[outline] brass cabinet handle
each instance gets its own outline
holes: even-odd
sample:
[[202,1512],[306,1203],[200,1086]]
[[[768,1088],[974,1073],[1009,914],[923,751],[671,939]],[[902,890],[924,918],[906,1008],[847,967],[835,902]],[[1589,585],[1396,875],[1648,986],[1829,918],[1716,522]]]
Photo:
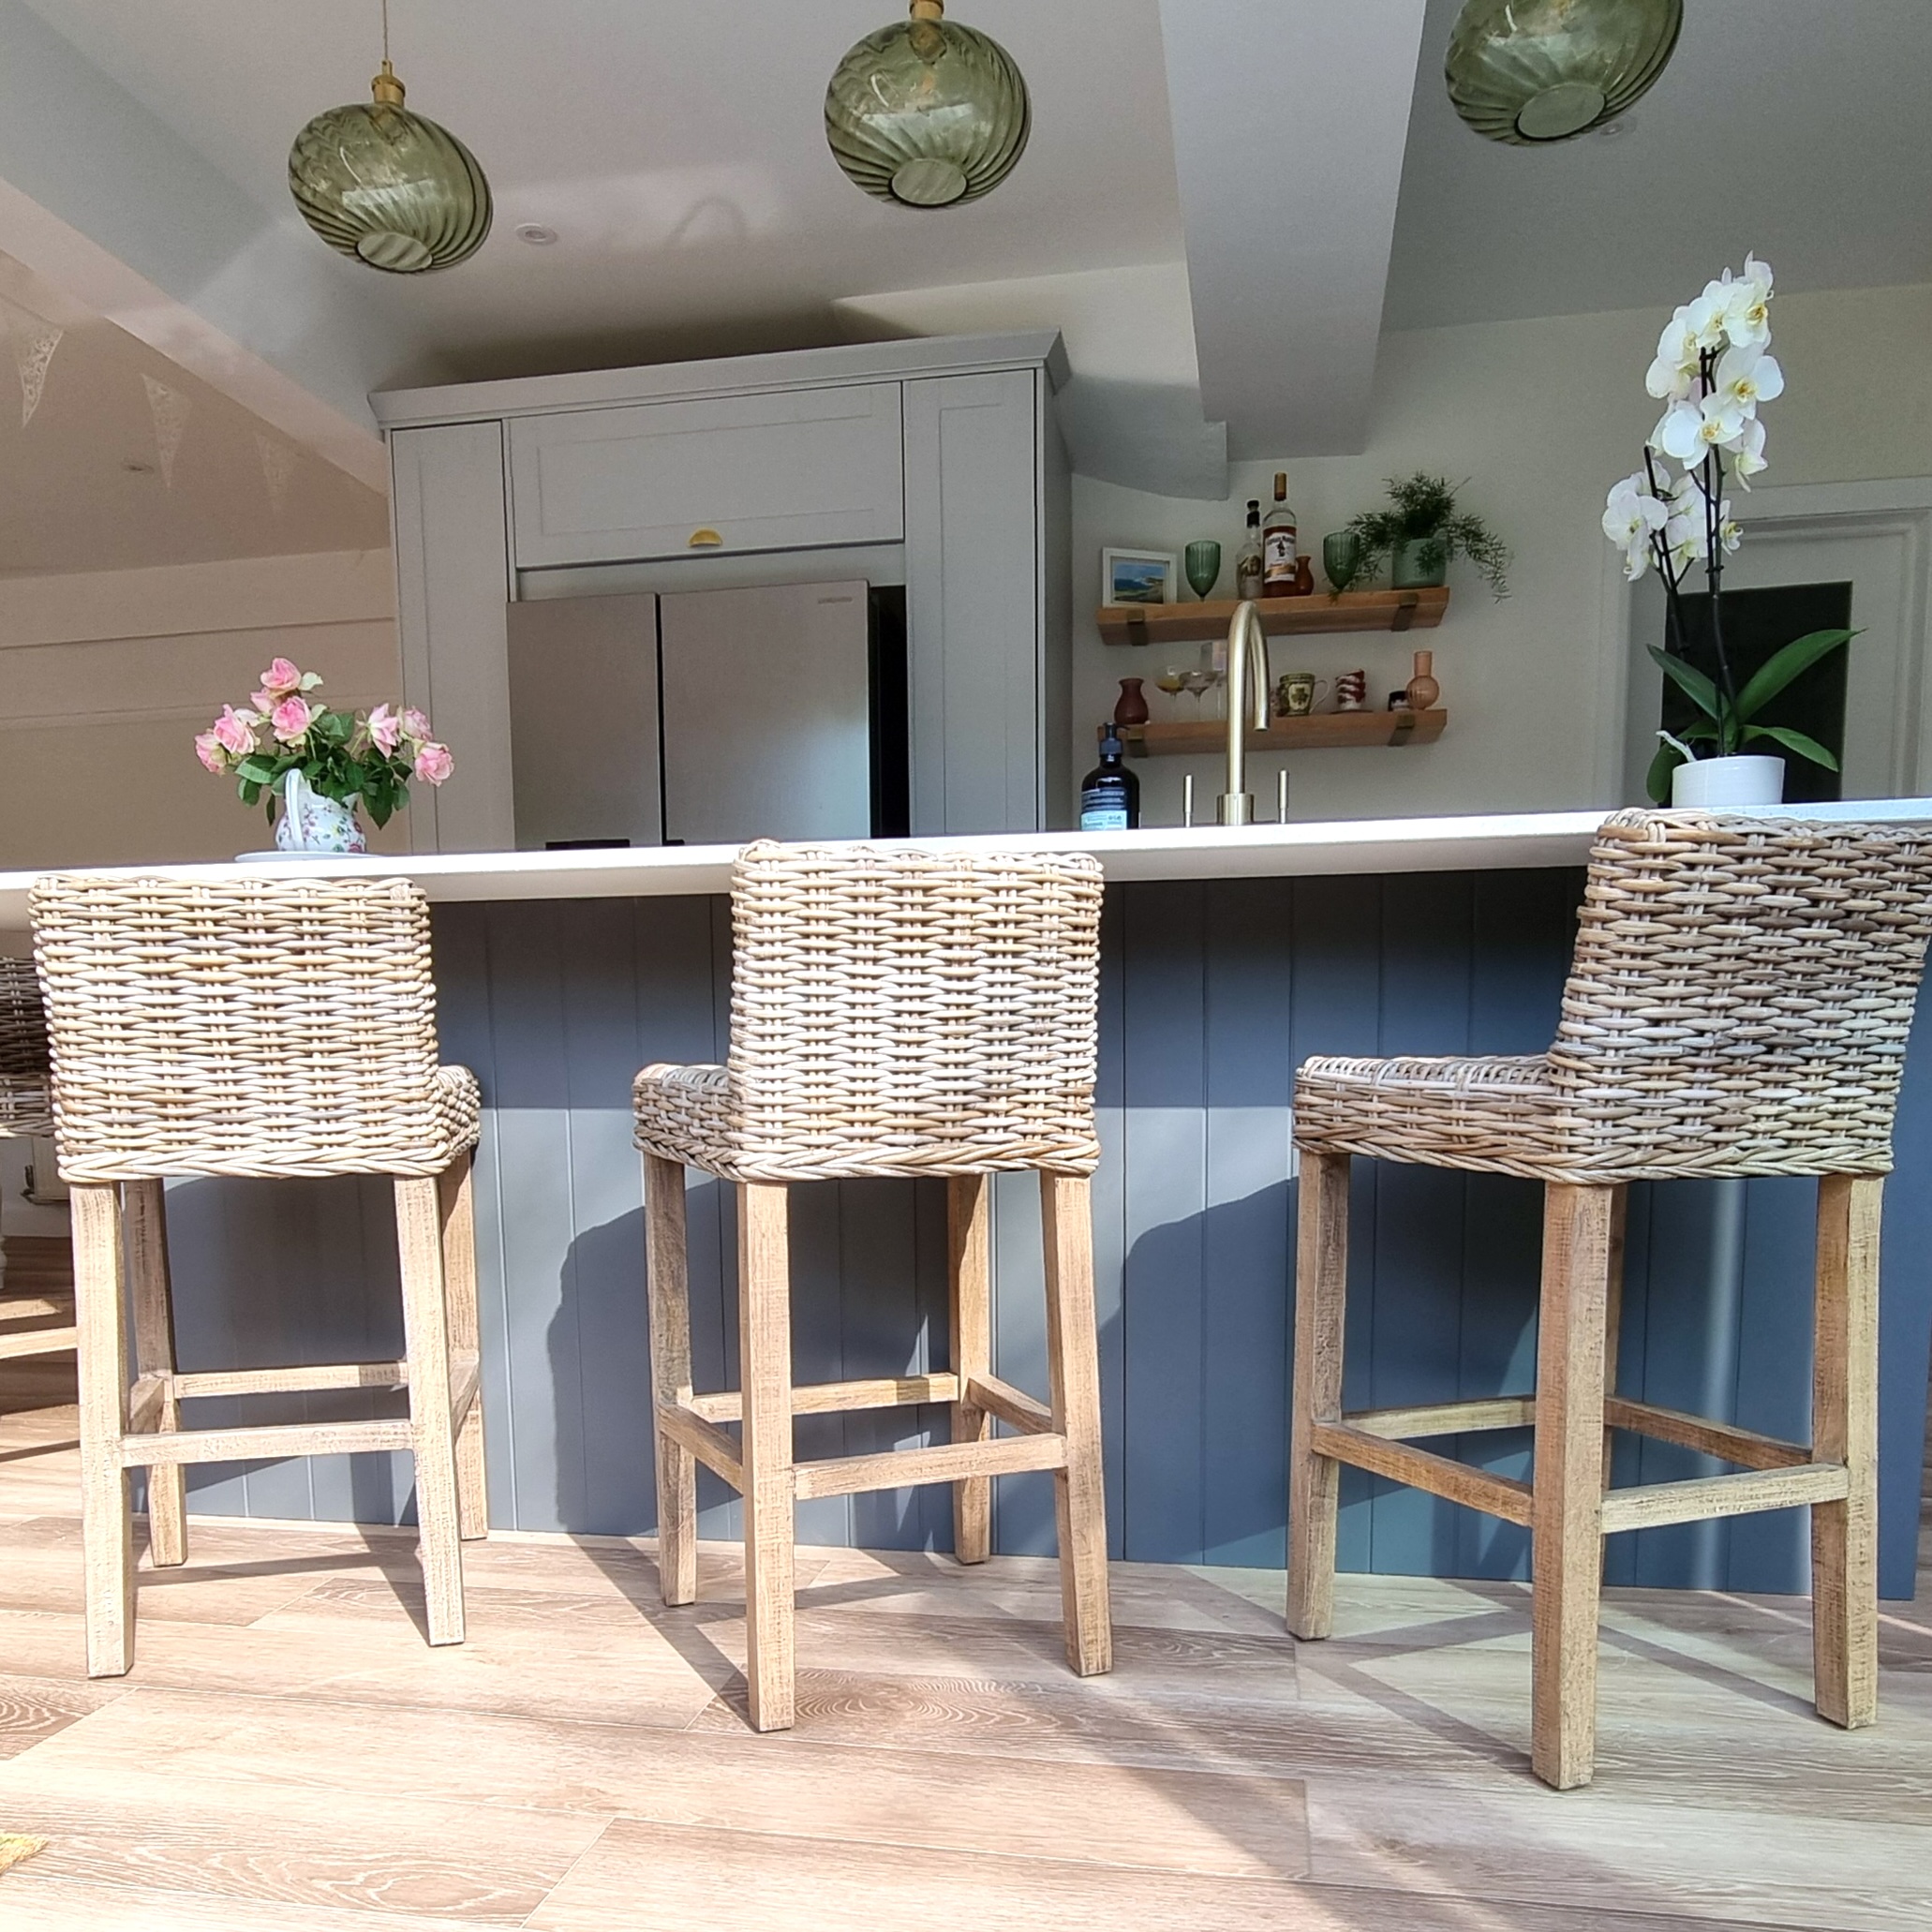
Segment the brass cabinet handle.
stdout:
[[724,540],[716,529],[707,527],[699,528],[692,533],[688,542],[688,547],[721,547]]

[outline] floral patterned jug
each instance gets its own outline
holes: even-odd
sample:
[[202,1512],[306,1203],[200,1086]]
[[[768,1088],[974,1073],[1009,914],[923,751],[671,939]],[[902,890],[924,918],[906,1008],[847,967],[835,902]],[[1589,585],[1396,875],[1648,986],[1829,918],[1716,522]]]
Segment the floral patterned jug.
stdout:
[[325,797],[314,791],[301,771],[290,769],[283,781],[282,809],[275,825],[275,844],[284,853],[360,854],[366,852],[366,836],[352,806]]

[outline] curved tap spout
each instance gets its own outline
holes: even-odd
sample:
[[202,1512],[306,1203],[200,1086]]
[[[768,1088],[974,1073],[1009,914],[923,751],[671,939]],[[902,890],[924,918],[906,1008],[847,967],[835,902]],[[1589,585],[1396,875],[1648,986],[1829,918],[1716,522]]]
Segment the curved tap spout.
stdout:
[[1230,625],[1227,642],[1227,739],[1226,789],[1218,802],[1218,822],[1225,825],[1243,825],[1255,823],[1255,798],[1245,786],[1245,732],[1250,721],[1256,729],[1265,729],[1269,721],[1270,676],[1265,631],[1257,605],[1250,600],[1240,602]]

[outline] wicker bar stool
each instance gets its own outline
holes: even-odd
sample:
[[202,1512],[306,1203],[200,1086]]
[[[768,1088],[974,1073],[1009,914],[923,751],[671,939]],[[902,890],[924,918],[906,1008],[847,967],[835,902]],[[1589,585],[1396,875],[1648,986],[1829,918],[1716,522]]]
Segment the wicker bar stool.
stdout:
[[[0,1138],[51,1137],[53,1131],[52,1093],[45,1019],[37,975],[31,960],[0,957]],[[27,1310],[0,1302],[0,1319],[10,1326],[0,1336],[0,1360],[63,1353],[77,1347],[77,1329],[63,1308],[41,1306]],[[0,1295],[5,1293],[6,1263],[4,1238],[0,1238]],[[53,1323],[34,1319],[38,1315],[54,1315]],[[31,1326],[16,1329],[9,1325],[16,1320],[29,1321]]]
[[[1515,1059],[1310,1059],[1297,1077],[1295,1132],[1301,1154],[1287,1625],[1300,1638],[1324,1638],[1331,1627],[1339,1464],[1345,1463],[1530,1527],[1533,1574],[1533,1767],[1559,1790],[1587,1784],[1593,1772],[1602,1538],[1621,1531],[1806,1505],[1811,1508],[1816,1699],[1820,1715],[1848,1729],[1874,1721],[1877,1703],[1877,1298],[1880,1206],[1899,1082],[1932,920],[1932,825],[1820,823],[1633,810],[1608,819],[1594,849],[1557,1039],[1546,1054]],[[1626,1186],[1633,1181],[1792,1175],[1820,1177],[1812,1441],[1800,1445],[1614,1395]],[[1340,1408],[1350,1158],[1356,1155],[1539,1179],[1546,1185],[1538,1355],[1535,1395],[1350,1415]],[[1740,1473],[1606,1492],[1608,1435],[1619,1428],[1715,1456]],[[1533,1480],[1525,1485],[1416,1448],[1424,1438],[1529,1424],[1535,1429]]]
[[[459,1643],[465,1635],[460,1540],[487,1534],[470,1170],[481,1114],[477,1084],[467,1069],[438,1066],[426,900],[409,882],[220,881],[74,874],[37,880],[29,899],[52,1045],[59,1171],[69,1185],[75,1238],[89,1673],[123,1675],[134,1657],[129,1469],[148,1469],[151,1558],[159,1567],[186,1561],[185,1470],[188,1464],[401,1449],[413,1457],[430,1643]],[[394,1176],[406,1341],[400,1361],[181,1374],[175,1364],[163,1192],[164,1177],[319,1177],[352,1174]],[[406,1387],[408,1419],[185,1429],[180,1404],[201,1398]],[[131,1288],[135,1378],[127,1382],[126,1289]]]
[[[1111,1668],[1089,1179],[1100,1156],[1094,1122],[1101,872],[1091,859],[1027,852],[969,857],[924,850],[757,844],[743,853],[733,878],[735,963],[729,1065],[645,1068],[635,1082],[636,1138],[645,1157],[662,1593],[669,1605],[695,1598],[696,1463],[704,1463],[743,1495],[751,1722],[767,1731],[794,1722],[794,1508],[795,1500],[941,1481],[954,1485],[955,1555],[971,1565],[988,1555],[991,1477],[1015,1471],[1053,1471],[1068,1660],[1081,1676]],[[952,1368],[946,1373],[794,1388],[789,1319],[788,1189],[795,1182],[864,1176],[946,1176],[949,1185]],[[1042,1191],[1051,1403],[1044,1404],[991,1374],[988,1175],[1036,1169]],[[741,1393],[692,1394],[682,1170],[689,1165],[737,1183]],[[794,1415],[950,1402],[951,1442],[921,1449],[794,1464]],[[996,1440],[995,1418],[1018,1433]]]

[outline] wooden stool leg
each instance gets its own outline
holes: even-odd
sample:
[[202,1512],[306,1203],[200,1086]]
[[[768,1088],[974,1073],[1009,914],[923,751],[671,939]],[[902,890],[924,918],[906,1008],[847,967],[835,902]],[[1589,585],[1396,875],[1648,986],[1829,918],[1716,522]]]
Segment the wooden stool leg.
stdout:
[[1605,1375],[1609,1281],[1616,1189],[1553,1182],[1546,1187],[1532,1506],[1533,1631],[1532,1762],[1536,1775],[1559,1791],[1586,1785],[1593,1776],[1601,1572]]
[[739,1336],[742,1397],[742,1466],[748,1638],[747,1672],[751,1722],[760,1732],[791,1728],[795,1714],[794,1608],[794,1478],[787,1189],[783,1184],[749,1182],[738,1184]]
[[1878,1705],[1878,1288],[1882,1180],[1833,1174],[1821,1180],[1816,1286],[1816,1335],[1813,1408],[1813,1457],[1820,1463],[1843,1463],[1850,1478],[1848,1499],[1812,1508],[1812,1572],[1816,1707],[1822,1717],[1847,1729],[1874,1723]]
[[455,1455],[459,1535],[463,1540],[482,1539],[488,1536],[489,1520],[483,1397],[481,1384],[481,1343],[473,1196],[473,1152],[467,1152],[438,1179],[438,1188],[449,1341],[453,1358],[472,1360],[479,1366],[476,1391],[456,1435]]
[[422,1568],[424,1581],[429,1642],[437,1646],[461,1643],[465,1634],[460,1524],[457,1496],[455,1433],[452,1428],[450,1343],[438,1181],[398,1178],[394,1182]]
[[[157,1179],[124,1183],[123,1193],[126,1257],[130,1282],[137,1374],[171,1376],[176,1368],[163,1182]],[[186,1560],[186,1467],[177,1464],[148,1467],[147,1481],[150,1558],[156,1568],[179,1567]],[[175,1433],[180,1427],[179,1405],[171,1385],[162,1400],[156,1424],[158,1433]]]
[[1050,1397],[1054,1429],[1065,1437],[1066,1466],[1053,1475],[1066,1644],[1070,1665],[1078,1676],[1105,1673],[1113,1667],[1092,1235],[1091,1187],[1087,1178],[1043,1172],[1041,1178]]
[[[644,1156],[649,1336],[654,1417],[691,1396],[691,1385],[684,1167],[647,1153]],[[661,1595],[667,1606],[690,1605],[696,1597],[696,1464],[693,1455],[659,1427],[654,1430]]]
[[[989,1240],[990,1186],[986,1175],[964,1175],[950,1179],[948,1203],[950,1262],[951,1364],[961,1385],[961,1399],[952,1406],[951,1439],[954,1445],[987,1440],[992,1433],[988,1413],[965,1398],[969,1377],[985,1377],[991,1369],[991,1324]],[[956,1560],[966,1565],[984,1563],[990,1553],[992,1479],[976,1477],[954,1483],[954,1541]]]
[[1289,1465],[1287,1628],[1300,1640],[1326,1639],[1332,1628],[1340,1464],[1311,1448],[1315,1425],[1339,1419],[1342,1408],[1350,1170],[1350,1157],[1302,1151],[1300,1155],[1295,1360]]
[[87,1657],[89,1676],[123,1676],[132,1666],[134,1651],[134,1570],[129,1481],[120,1455],[129,1421],[120,1189],[115,1184],[76,1184],[70,1188],[76,1296]]

